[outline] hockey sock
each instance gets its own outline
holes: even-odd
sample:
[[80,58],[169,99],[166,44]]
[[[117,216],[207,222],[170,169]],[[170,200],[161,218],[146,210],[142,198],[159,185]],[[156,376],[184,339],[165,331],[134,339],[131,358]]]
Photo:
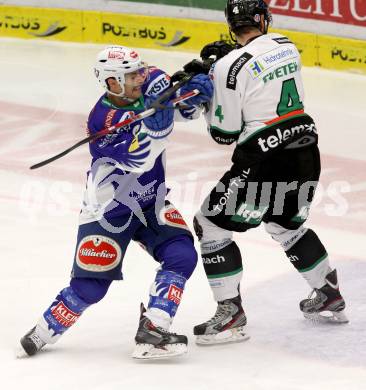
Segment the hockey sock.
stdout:
[[306,233],[289,249],[285,253],[295,268],[297,269],[312,288],[320,288],[325,285],[325,277],[331,270],[328,257],[326,250],[315,232],[310,229],[308,229]]
[[186,278],[174,272],[162,270],[157,273],[155,280],[150,289],[150,298],[147,310],[145,314],[156,326],[159,326],[165,329],[169,329],[171,322],[175,315],[181,300],[186,281]]
[[202,259],[205,271],[216,301],[222,301],[226,299],[235,298],[238,294],[238,287],[242,277],[242,259],[240,251],[235,242],[231,242],[230,244],[215,252],[208,253],[203,250]]
[[44,342],[54,344],[62,334],[75,323],[86,308],[90,306],[90,304],[81,299],[76,293],[72,287],[67,287],[60,292],[52,304],[45,312],[37,325],[37,330]]

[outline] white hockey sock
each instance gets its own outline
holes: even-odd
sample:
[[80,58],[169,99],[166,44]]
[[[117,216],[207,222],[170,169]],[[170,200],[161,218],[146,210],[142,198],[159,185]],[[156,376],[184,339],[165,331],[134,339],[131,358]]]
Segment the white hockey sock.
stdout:
[[313,268],[301,271],[300,272],[303,278],[307,281],[311,288],[316,288],[318,289],[322,287],[326,284],[325,278],[332,270],[330,267],[329,262],[328,255],[326,258],[313,267]]
[[169,330],[172,320],[168,313],[160,309],[156,308],[147,308],[146,312],[143,314],[148,318],[149,318],[154,325],[158,327],[160,327],[166,330]]
[[48,324],[45,320],[43,316],[38,320],[36,327],[36,332],[38,336],[41,340],[47,344],[53,344],[57,342],[57,341],[61,336],[61,334],[55,335],[53,330],[49,329]]

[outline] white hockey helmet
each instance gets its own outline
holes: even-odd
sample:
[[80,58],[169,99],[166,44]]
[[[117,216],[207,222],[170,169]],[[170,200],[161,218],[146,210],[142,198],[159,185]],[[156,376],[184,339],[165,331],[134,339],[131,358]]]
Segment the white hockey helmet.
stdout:
[[[134,50],[123,46],[119,46],[108,46],[97,55],[97,61],[94,69],[96,77],[106,91],[114,96],[124,97],[126,83],[133,85],[134,81],[129,79],[126,75],[137,72],[146,79],[148,73],[147,64],[142,61],[140,55]],[[109,78],[115,78],[122,90],[119,94],[110,91],[107,82]]]

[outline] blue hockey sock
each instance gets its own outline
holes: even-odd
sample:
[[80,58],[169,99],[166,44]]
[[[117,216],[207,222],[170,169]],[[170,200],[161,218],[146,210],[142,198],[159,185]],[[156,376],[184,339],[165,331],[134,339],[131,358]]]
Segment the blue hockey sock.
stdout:
[[[170,322],[175,315],[181,300],[184,288],[187,279],[175,272],[162,270],[157,273],[155,280],[150,289],[150,298],[148,306],[148,312],[147,316],[157,325],[168,328],[167,322]],[[149,313],[157,313],[157,311],[162,311],[162,322],[158,323]]]
[[52,338],[56,339],[75,323],[86,308],[90,306],[90,304],[81,299],[75,292],[72,287],[67,287],[58,294],[55,300],[42,316],[48,326],[48,330],[50,333],[50,340],[44,340],[50,343]]

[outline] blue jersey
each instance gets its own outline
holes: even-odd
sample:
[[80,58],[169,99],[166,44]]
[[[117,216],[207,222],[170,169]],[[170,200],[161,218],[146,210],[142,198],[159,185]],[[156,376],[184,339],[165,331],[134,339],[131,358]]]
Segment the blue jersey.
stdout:
[[[114,133],[98,139],[89,145],[92,161],[91,169],[88,173],[87,183],[81,215],[81,223],[86,223],[106,217],[112,217],[128,213],[136,207],[136,201],[142,210],[148,208],[154,204],[158,190],[165,193],[165,160],[164,155],[167,139],[152,139],[145,130],[142,120],[117,129]],[[149,67],[149,76],[142,88],[142,96],[136,101],[127,106],[121,107],[114,106],[106,94],[99,99],[89,116],[88,123],[88,131],[91,135],[105,128],[112,126],[146,110],[144,102],[147,97],[153,97],[158,95],[170,86],[170,78],[166,73],[154,67]]]

